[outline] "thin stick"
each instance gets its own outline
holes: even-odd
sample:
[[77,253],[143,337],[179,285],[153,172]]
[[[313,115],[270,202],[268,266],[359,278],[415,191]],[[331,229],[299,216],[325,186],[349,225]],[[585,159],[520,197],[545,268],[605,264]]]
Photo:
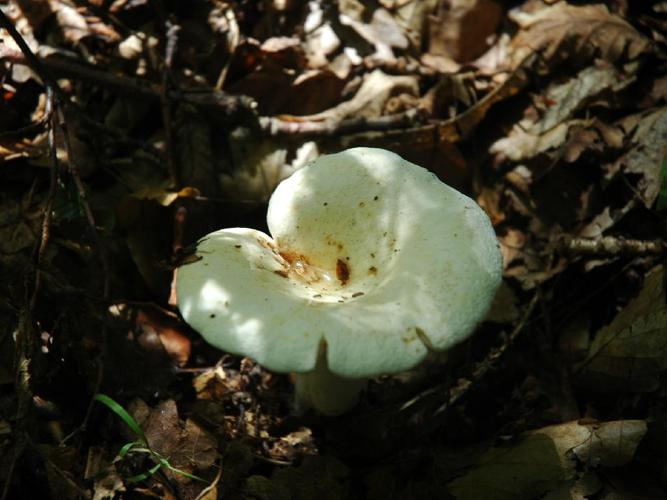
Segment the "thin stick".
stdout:
[[567,236],[562,239],[559,246],[560,250],[569,255],[581,255],[607,257],[628,256],[662,255],[667,253],[667,241],[663,240],[639,240],[608,236],[595,239],[583,238],[579,238]]
[[382,131],[414,127],[425,123],[425,114],[423,110],[416,108],[405,112],[382,116],[377,118],[369,118],[361,117],[345,119],[340,121],[324,121],[320,122],[312,121],[288,121],[271,117],[259,117],[260,129],[270,136],[298,135],[302,137],[325,137],[371,131]]
[[27,281],[30,274],[26,275],[26,307],[22,307],[19,323],[15,357],[15,387],[18,399],[16,416],[18,437],[16,441],[9,473],[3,488],[1,500],[5,500],[8,496],[16,463],[26,448],[26,435],[23,429],[25,419],[30,407],[31,398],[29,364],[35,345],[32,323],[32,314],[35,308],[41,284],[41,262],[50,241],[50,232],[59,166],[57,158],[55,141],[56,113],[58,100],[65,102],[64,95],[51,75],[43,67],[23,38],[3,12],[0,9],[0,26],[7,30],[21,50],[29,66],[42,80],[46,86],[47,96],[46,116],[49,127],[47,138],[51,163],[49,191],[45,206],[40,235],[35,244],[34,261],[35,272],[33,276],[32,293],[27,292],[31,288]]
[[475,367],[469,380],[464,380],[460,382],[456,386],[452,388],[448,401],[437,409],[433,414],[438,414],[455,404],[463,397],[474,384],[480,380],[490,371],[523,331],[539,301],[539,293],[535,293],[521,319],[512,331],[503,342],[501,346],[488,354],[486,358]]
[[[26,64],[40,77],[46,86],[48,102],[48,108],[51,113],[51,125],[48,137],[52,164],[50,190],[42,225],[42,232],[36,256],[36,271],[34,288],[29,301],[31,312],[34,308],[37,300],[40,282],[39,264],[48,244],[49,240],[53,201],[57,184],[57,177],[59,168],[56,154],[55,135],[56,126],[62,131],[68,157],[69,171],[75,183],[100,260],[104,277],[103,292],[103,298],[107,301],[109,297],[110,281],[109,265],[107,254],[97,230],[93,213],[88,202],[84,184],[81,179],[70,142],[63,111],[60,107],[68,102],[66,97],[49,71],[35,55],[4,13],[0,9],[0,26],[8,31],[21,50]],[[98,392],[101,385],[102,375],[102,361],[105,349],[107,329],[105,321],[102,326],[102,352],[100,356],[100,365],[94,393]],[[80,430],[85,428],[91,414],[94,400],[92,398]],[[27,354],[23,352],[20,358]]]
[[475,383],[479,381],[490,371],[523,331],[534,311],[539,299],[539,294],[535,293],[521,319],[509,335],[504,340],[501,346],[489,352],[484,360],[476,364],[469,378],[460,380],[455,387],[450,387],[448,383],[439,384],[424,391],[408,401],[402,404],[399,411],[403,411],[412,406],[419,401],[434,394],[447,393],[447,401],[436,409],[433,415],[437,415],[458,402],[470,389]]
[[162,84],[160,96],[163,124],[165,131],[165,136],[167,152],[167,159],[169,174],[173,189],[180,189],[181,185],[181,177],[176,158],[176,152],[174,142],[174,130],[172,122],[172,102],[169,93],[173,86],[172,71],[172,65],[174,56],[177,46],[180,27],[166,20],[166,35],[167,41],[165,49],[164,65],[162,79]]

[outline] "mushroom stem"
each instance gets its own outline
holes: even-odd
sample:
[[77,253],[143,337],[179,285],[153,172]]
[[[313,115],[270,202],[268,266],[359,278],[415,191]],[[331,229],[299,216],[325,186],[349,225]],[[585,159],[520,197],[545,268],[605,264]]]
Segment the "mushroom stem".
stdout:
[[311,408],[323,414],[331,416],[339,415],[357,405],[360,393],[366,388],[368,382],[367,378],[356,379],[341,377],[333,373],[328,369],[325,352],[321,352],[314,370],[307,373],[297,373],[295,384],[295,403],[297,412],[302,413]]

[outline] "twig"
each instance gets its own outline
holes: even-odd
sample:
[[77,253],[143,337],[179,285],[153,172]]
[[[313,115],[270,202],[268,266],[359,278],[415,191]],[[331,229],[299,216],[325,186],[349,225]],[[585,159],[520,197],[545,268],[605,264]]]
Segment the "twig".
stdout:
[[[35,308],[39,291],[41,287],[41,262],[50,241],[50,231],[59,167],[56,155],[55,138],[55,113],[53,108],[55,99],[51,88],[47,86],[47,99],[46,112],[50,126],[48,132],[47,137],[51,162],[50,175],[50,185],[44,210],[40,235],[35,245],[34,258],[34,275],[26,274],[26,306],[21,309],[15,353],[15,364],[14,368],[17,397],[17,408],[16,417],[18,438],[17,436],[13,455],[0,500],[8,498],[12,478],[16,463],[25,449],[27,435],[23,429],[25,419],[29,410],[32,394],[30,388],[30,361],[35,348],[35,337],[32,324],[32,314]],[[27,297],[28,291],[31,287],[28,281],[28,276],[33,276],[32,291]]]
[[[156,84],[147,80],[126,75],[116,75],[107,70],[102,70],[71,58],[52,56],[44,59],[37,59],[43,68],[62,78],[68,78],[91,83],[107,88],[113,89],[117,92],[135,97],[140,96],[159,99],[162,93],[161,84]],[[235,115],[242,112],[253,113],[255,105],[252,99],[244,95],[236,96],[220,91],[200,90],[190,91],[170,90],[167,95],[172,99],[189,103],[195,106],[223,112],[227,115]],[[0,48],[0,61],[5,60],[12,63],[29,65],[26,57],[22,53],[4,48]]]
[[49,126],[47,136],[47,140],[51,164],[49,189],[44,210],[44,216],[42,222],[40,239],[35,260],[36,261],[34,284],[32,294],[30,301],[30,310],[34,311],[41,280],[41,274],[40,263],[49,243],[53,209],[59,174],[59,165],[55,140],[55,131],[57,126],[55,98],[51,88],[47,85],[46,117],[47,115]]
[[401,128],[409,128],[424,124],[425,114],[423,110],[416,108],[405,112],[374,118],[368,118],[362,117],[346,119],[339,122],[287,121],[272,117],[259,117],[260,129],[270,136],[298,135],[302,137],[325,137],[371,131],[383,131]]
[[33,440],[28,434],[26,437],[26,441],[50,468],[54,472],[60,477],[62,481],[77,492],[79,498],[86,499],[90,499],[91,497],[90,492],[86,490],[80,485],[75,482],[63,469],[50,458],[48,456]]
[[0,26],[7,30],[21,50],[29,66],[45,83],[47,94],[47,120],[50,125],[47,137],[51,162],[50,185],[45,207],[40,236],[35,245],[34,260],[35,272],[33,276],[32,291],[28,292],[31,287],[27,282],[31,274],[26,274],[25,305],[21,310],[15,352],[15,386],[17,394],[17,437],[11,464],[3,489],[1,500],[5,500],[8,496],[16,463],[26,447],[26,434],[23,428],[30,408],[31,397],[30,382],[30,361],[36,345],[32,315],[35,308],[41,283],[41,262],[48,246],[59,166],[56,154],[55,138],[56,110],[58,101],[65,102],[64,95],[49,72],[45,70],[25,41],[4,13],[0,9]]
[[35,134],[43,131],[44,127],[47,125],[48,117],[46,117],[22,127],[13,130],[9,130],[0,132],[0,139],[7,138],[22,137],[31,134]]
[[[101,263],[104,276],[103,293],[104,300],[108,300],[109,294],[109,266],[106,251],[98,234],[93,213],[87,199],[85,188],[80,176],[72,151],[63,111],[60,107],[68,102],[65,96],[50,72],[34,54],[4,13],[0,9],[0,25],[8,31],[21,50],[25,62],[41,78],[45,85],[52,119],[48,137],[52,164],[50,192],[42,226],[42,233],[36,257],[37,269],[33,291],[29,302],[31,311],[33,310],[37,299],[40,284],[39,263],[46,249],[49,239],[53,200],[57,181],[57,174],[59,167],[57,162],[55,140],[55,131],[58,126],[62,132],[68,157],[69,172],[76,186],[80,200],[84,210]],[[102,376],[102,359],[106,342],[106,335],[107,329],[106,322],[102,324],[102,353],[100,357],[100,369],[95,389],[95,393],[99,392]],[[92,411],[93,401],[92,399],[81,427],[84,430]],[[17,359],[21,360],[28,354],[24,351]],[[24,365],[20,362],[19,369]]]
[[[93,212],[88,201],[85,187],[81,179],[77,163],[73,155],[69,134],[64,117],[59,123],[64,138],[65,148],[67,152],[69,172],[76,186],[80,202],[83,207],[86,218],[91,234],[101,265],[103,276],[103,300],[108,302],[110,290],[110,269],[108,255],[98,232]],[[92,396],[81,425],[71,433],[63,439],[61,445],[67,441],[77,433],[86,429],[89,420],[94,406],[94,397],[100,390],[103,378],[104,370],[104,360],[107,342],[108,326],[106,321],[103,320],[101,328],[101,349],[98,358],[98,371]]]
[[646,240],[626,239],[622,237],[616,237],[608,236],[596,239],[580,238],[568,236],[564,236],[561,240],[558,248],[563,252],[569,255],[581,255],[607,257],[624,256],[632,256],[661,255],[667,253],[667,241],[663,240]]
[[174,131],[172,121],[172,106],[169,94],[173,86],[172,69],[172,65],[174,56],[177,46],[180,27],[167,20],[166,23],[166,34],[167,42],[165,48],[165,53],[161,93],[160,97],[162,114],[167,150],[167,159],[169,174],[173,189],[180,189],[181,185],[180,174],[176,159],[176,153],[174,143]]
[[[177,47],[180,28],[177,24],[172,23],[168,18],[164,22],[166,29],[166,38],[162,84],[161,105],[167,152],[167,158],[172,187],[179,190],[182,185],[180,170],[177,160],[177,152],[175,147],[174,132],[172,121],[172,102],[169,96],[169,92],[174,85],[172,70],[173,62]],[[174,215],[174,236],[172,256],[176,256],[179,248],[182,244],[182,233],[187,213],[185,208],[177,200]],[[175,306],[177,302],[176,289],[176,282],[178,270],[173,269],[170,291],[169,304]],[[164,10],[161,2],[156,2],[160,16],[164,18]]]
[[[243,113],[250,117],[259,130],[269,136],[327,137],[364,132],[412,129],[420,133],[435,133],[439,140],[455,142],[465,137],[483,119],[491,105],[502,99],[515,94],[527,84],[525,69],[536,55],[530,53],[513,70],[504,82],[465,111],[450,119],[427,123],[424,111],[420,109],[412,109],[402,113],[374,118],[352,118],[340,121],[291,121],[274,117],[257,117],[255,113],[256,103],[246,95],[234,96],[218,90],[205,89],[194,91],[183,91],[176,89],[165,89],[163,84],[157,84],[143,79],[127,76],[119,77],[109,72],[60,57],[51,57],[41,60],[42,65],[60,76],[91,82],[101,86],[109,87],[134,96],[138,94],[152,98],[177,100],[208,110],[225,112],[219,115],[228,117]],[[0,50],[0,58],[19,64],[27,64],[24,56],[11,50]]]
[[89,0],[74,0],[74,3],[79,7],[87,10],[95,16],[101,18],[105,23],[114,26],[125,38],[134,32],[116,16],[109,11],[109,9],[99,5],[99,6]]
[[[164,85],[158,85],[143,79],[127,76],[119,77],[109,72],[59,57],[52,57],[42,60],[43,65],[59,76],[72,78],[112,88],[123,93],[135,96],[140,95],[157,99],[170,99],[188,103],[201,108],[221,111],[227,116],[243,112],[254,115],[255,102],[247,96],[234,96],[218,90],[185,91],[174,89],[164,89]],[[285,136],[296,135],[308,137],[326,137],[370,131],[382,131],[413,127],[425,124],[424,110],[412,109],[405,112],[376,118],[352,118],[338,122],[290,121],[272,117],[258,117],[259,130],[269,136]],[[16,52],[4,50],[0,55],[0,60],[4,59],[17,64],[26,64],[26,59]]]
[[490,371],[523,331],[539,301],[539,293],[535,293],[521,319],[509,335],[506,337],[501,346],[489,353],[486,358],[475,367],[469,379],[462,380],[454,387],[450,391],[450,395],[448,401],[437,409],[433,414],[438,414],[457,403],[468,391],[474,384],[480,380]]
[[218,467],[218,471],[215,477],[212,482],[199,493],[195,499],[196,500],[203,500],[204,498],[208,498],[210,493],[217,492],[217,487],[222,475],[222,457],[220,457],[220,464]]
[[434,415],[441,413],[458,402],[470,389],[474,384],[482,379],[495,365],[495,364],[514,342],[524,329],[526,325],[533,313],[539,299],[538,293],[535,293],[528,306],[522,318],[509,335],[504,340],[501,346],[489,352],[484,360],[476,364],[470,377],[466,379],[460,379],[455,387],[450,387],[448,382],[430,388],[422,392],[408,401],[402,404],[399,411],[403,411],[412,406],[419,401],[434,394],[442,395],[443,393],[447,395],[447,401],[435,410]]

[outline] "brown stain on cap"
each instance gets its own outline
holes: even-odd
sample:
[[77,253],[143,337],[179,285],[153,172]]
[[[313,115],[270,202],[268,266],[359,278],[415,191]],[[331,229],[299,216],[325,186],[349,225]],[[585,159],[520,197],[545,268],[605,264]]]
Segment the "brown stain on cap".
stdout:
[[344,287],[349,280],[350,274],[349,266],[343,259],[338,259],[336,263],[336,274],[337,278]]

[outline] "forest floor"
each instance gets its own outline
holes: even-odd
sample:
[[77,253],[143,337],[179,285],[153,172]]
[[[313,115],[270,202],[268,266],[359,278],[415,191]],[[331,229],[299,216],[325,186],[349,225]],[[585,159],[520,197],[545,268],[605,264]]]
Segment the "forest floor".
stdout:
[[[295,499],[667,499],[667,305],[663,264],[667,243],[667,1],[630,2],[450,0],[236,0],[14,0],[0,6],[0,499],[222,498]],[[267,200],[278,182],[314,158],[355,146],[382,147],[432,171],[443,181],[474,198],[489,215],[502,248],[504,279],[489,315],[469,341],[411,371],[374,379],[357,407],[338,418],[296,414],[290,402],[294,384],[289,375],[270,373],[252,361],[211,348],[181,319],[173,291],[174,269],[200,237],[221,227],[248,227],[266,231]]]

